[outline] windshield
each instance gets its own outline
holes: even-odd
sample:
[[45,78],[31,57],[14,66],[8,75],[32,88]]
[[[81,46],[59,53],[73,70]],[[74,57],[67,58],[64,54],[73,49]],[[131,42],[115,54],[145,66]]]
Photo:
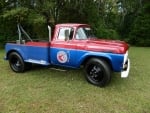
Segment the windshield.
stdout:
[[86,27],[82,27],[78,28],[78,29],[76,33],[76,39],[86,39],[90,38],[95,37],[91,29],[92,28]]

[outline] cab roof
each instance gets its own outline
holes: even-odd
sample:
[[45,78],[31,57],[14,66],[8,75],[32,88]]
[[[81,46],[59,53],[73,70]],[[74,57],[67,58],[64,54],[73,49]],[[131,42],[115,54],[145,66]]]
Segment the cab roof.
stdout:
[[88,26],[89,28],[89,25],[87,24],[74,23],[64,23],[62,24],[58,24],[55,26],[60,27],[75,27],[84,26]]

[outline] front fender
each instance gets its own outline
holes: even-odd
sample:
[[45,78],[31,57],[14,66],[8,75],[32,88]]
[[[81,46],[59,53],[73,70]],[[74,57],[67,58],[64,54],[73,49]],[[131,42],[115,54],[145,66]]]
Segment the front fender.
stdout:
[[81,56],[77,58],[79,58],[77,62],[79,63],[76,65],[80,65],[79,66],[85,62],[90,58],[95,57],[100,58],[104,58],[110,61],[112,60],[110,56],[108,54],[99,52],[87,52],[85,53]]
[[91,52],[87,51],[89,52],[85,52],[81,55],[82,54],[78,55],[78,59],[77,63],[79,63],[77,65],[79,66],[85,63],[86,63],[86,62],[88,59],[93,57],[107,59],[105,60],[109,61],[109,63],[111,66],[113,71],[117,72],[121,72],[122,68],[122,67],[124,56],[123,54],[116,54],[112,53],[98,52]]

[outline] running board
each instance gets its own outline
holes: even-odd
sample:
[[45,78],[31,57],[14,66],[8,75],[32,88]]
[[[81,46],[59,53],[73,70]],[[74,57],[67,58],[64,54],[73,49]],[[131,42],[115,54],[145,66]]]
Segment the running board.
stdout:
[[64,72],[65,72],[68,70],[62,69],[52,67],[48,69],[59,71]]
[[37,64],[45,65],[49,65],[51,64],[43,60],[39,60],[29,59],[27,60],[23,60],[26,62]]

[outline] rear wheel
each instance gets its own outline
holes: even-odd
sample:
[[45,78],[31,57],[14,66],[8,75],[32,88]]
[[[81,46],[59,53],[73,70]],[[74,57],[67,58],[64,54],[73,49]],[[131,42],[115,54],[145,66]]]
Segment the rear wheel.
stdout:
[[21,72],[24,72],[25,70],[25,64],[21,56],[16,52],[12,52],[11,54],[10,52],[8,59],[9,57],[9,64],[11,68],[14,72],[19,72],[17,73]]
[[85,76],[88,82],[92,83],[93,84],[98,86],[103,87],[109,83],[111,79],[111,70],[109,65],[105,60],[96,58],[93,58],[89,60],[86,65],[85,68],[86,75]]

